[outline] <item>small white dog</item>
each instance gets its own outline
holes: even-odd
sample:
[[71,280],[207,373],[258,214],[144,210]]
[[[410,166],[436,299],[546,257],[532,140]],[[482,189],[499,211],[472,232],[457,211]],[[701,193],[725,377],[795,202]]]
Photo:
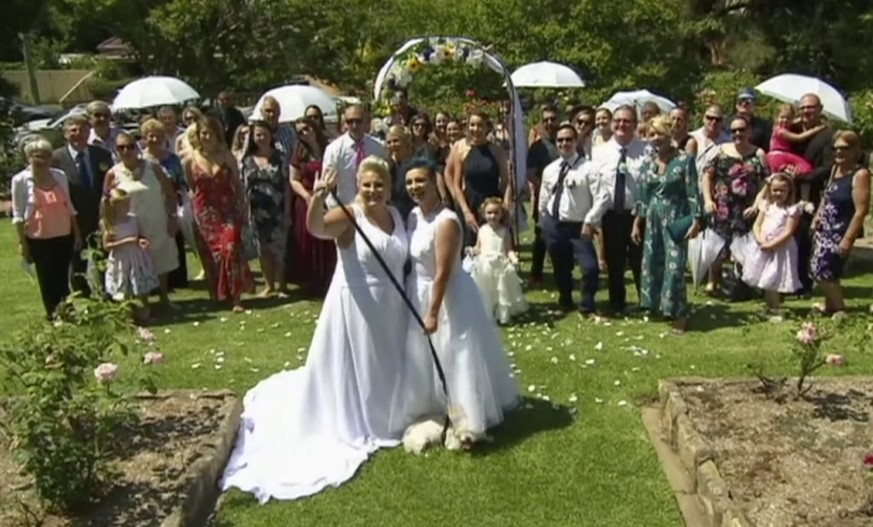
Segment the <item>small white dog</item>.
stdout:
[[491,437],[486,434],[477,434],[450,426],[447,430],[443,439],[443,432],[445,425],[445,415],[431,415],[423,418],[410,425],[406,430],[402,440],[405,451],[418,455],[422,453],[429,447],[443,443],[446,448],[451,451],[462,450],[470,450],[475,443],[482,441],[491,441]]

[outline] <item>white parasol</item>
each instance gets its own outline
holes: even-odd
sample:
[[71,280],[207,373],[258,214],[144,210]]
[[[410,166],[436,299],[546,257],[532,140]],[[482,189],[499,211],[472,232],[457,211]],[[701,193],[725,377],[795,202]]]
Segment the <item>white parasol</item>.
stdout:
[[271,89],[260,97],[252,112],[252,118],[257,118],[261,115],[260,111],[264,100],[268,96],[272,96],[280,104],[280,113],[279,120],[284,123],[291,122],[304,116],[306,108],[313,105],[318,106],[325,116],[337,116],[337,100],[325,91],[313,86],[305,85],[289,85]]
[[852,114],[850,105],[844,97],[832,86],[817,78],[794,74],[783,74],[770,78],[754,88],[765,95],[790,104],[797,104],[804,95],[813,94],[817,95],[821,101],[824,113],[829,117],[852,124]]
[[172,77],[155,76],[139,79],[128,84],[121,89],[112,104],[113,111],[148,108],[169,105],[181,105],[200,98],[199,93],[182,80]]
[[677,105],[667,98],[657,95],[647,90],[637,90],[635,91],[621,91],[614,94],[610,99],[603,103],[600,107],[613,111],[620,106],[625,105],[633,106],[639,112],[643,105],[648,102],[654,102],[660,109],[662,113],[667,113],[673,110]]
[[581,88],[585,86],[583,79],[571,68],[565,65],[553,62],[544,61],[524,65],[515,70],[511,75],[511,79],[516,88],[523,87],[562,88]]
[[704,281],[710,268],[726,245],[727,241],[711,229],[706,229],[696,237],[688,241],[688,261],[691,272],[694,285],[698,286]]

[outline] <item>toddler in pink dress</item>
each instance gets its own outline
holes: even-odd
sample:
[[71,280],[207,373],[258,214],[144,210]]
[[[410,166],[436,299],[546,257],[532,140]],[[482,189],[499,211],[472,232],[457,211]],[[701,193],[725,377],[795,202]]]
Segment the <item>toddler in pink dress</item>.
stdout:
[[[770,173],[784,172],[789,166],[793,166],[795,175],[802,175],[810,172],[813,168],[809,161],[791,150],[792,143],[797,143],[805,141],[824,129],[826,125],[821,125],[799,133],[792,132],[791,128],[794,123],[795,117],[794,107],[789,104],[785,104],[780,107],[771,139],[770,147],[767,157]],[[801,199],[808,199],[805,191]]]
[[774,315],[779,315],[782,294],[793,293],[801,288],[797,263],[798,259],[797,246],[794,237],[802,210],[800,205],[794,203],[795,190],[792,177],[783,173],[776,173],[771,176],[767,184],[763,201],[759,204],[759,211],[752,231],[758,244],[749,251],[743,271],[743,281],[749,285],[764,291],[767,312]]

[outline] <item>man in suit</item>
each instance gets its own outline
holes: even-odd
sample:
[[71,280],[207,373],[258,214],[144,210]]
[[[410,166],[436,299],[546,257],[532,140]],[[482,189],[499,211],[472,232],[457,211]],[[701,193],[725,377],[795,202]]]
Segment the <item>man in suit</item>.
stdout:
[[636,137],[637,121],[636,109],[625,104],[613,111],[613,136],[609,141],[594,148],[592,152],[592,167],[600,184],[591,211],[586,217],[582,232],[583,237],[591,239],[595,229],[601,222],[606,256],[610,306],[617,316],[623,316],[627,310],[624,278],[627,266],[631,268],[636,289],[639,294],[642,249],[640,245],[632,242],[631,235],[634,219],[633,212],[641,185],[641,167],[647,156],[647,143]]
[[[86,246],[93,249],[101,247],[98,232],[100,217],[100,204],[103,192],[105,174],[113,166],[112,155],[104,148],[88,144],[90,129],[88,119],[81,115],[73,115],[64,122],[64,134],[67,144],[53,152],[52,163],[54,167],[64,171],[69,181],[70,198],[78,213],[77,222],[82,238]],[[90,288],[86,278],[87,262],[78,253],[73,256],[71,268],[71,284],[74,291],[80,292],[86,296],[90,295]]]

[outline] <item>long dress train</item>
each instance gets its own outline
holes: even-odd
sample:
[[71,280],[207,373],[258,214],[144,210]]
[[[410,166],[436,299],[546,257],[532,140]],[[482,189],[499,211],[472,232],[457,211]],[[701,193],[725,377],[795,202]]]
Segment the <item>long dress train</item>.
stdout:
[[[520,399],[517,384],[512,377],[505,351],[493,318],[487,313],[472,277],[461,269],[459,259],[450,277],[439,316],[437,330],[431,337],[446,375],[451,406],[449,410],[454,428],[478,435],[503,421],[504,411],[515,407]],[[411,323],[408,332],[408,354],[404,393],[406,418],[410,423],[424,416],[445,412],[446,407],[442,389],[436,374],[426,339],[420,327]],[[429,304],[436,269],[435,254],[435,238],[438,225],[449,220],[463,229],[454,211],[443,209],[432,217],[425,217],[417,207],[409,216],[410,250],[412,270],[407,280],[406,291],[418,311],[423,316]]]
[[[379,448],[396,446],[405,426],[402,416],[400,385],[404,366],[407,309],[373,254],[357,233],[350,247],[337,249],[339,261],[317,323],[305,366],[292,371],[283,371],[261,382],[245,395],[243,420],[235,448],[225,472],[222,485],[225,490],[234,487],[253,493],[262,504],[270,499],[291,500],[314,494],[330,486],[336,487],[352,477],[363,462]],[[396,210],[390,209],[395,227],[390,235],[375,226],[357,207],[353,207],[356,219],[396,276],[401,277],[408,246],[404,226]]]

